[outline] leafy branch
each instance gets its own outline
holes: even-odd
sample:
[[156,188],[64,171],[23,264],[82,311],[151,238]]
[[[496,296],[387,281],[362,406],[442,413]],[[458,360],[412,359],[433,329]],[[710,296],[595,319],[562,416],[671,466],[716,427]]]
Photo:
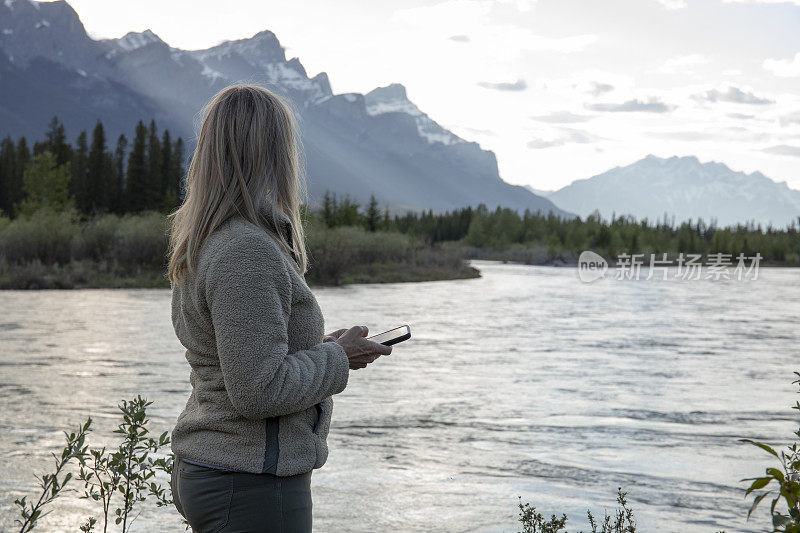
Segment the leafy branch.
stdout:
[[[748,439],[740,440],[758,447],[778,460],[780,468],[770,467],[766,468],[764,476],[753,478],[746,478],[741,481],[752,481],[744,496],[755,494],[754,500],[748,512],[748,519],[762,501],[770,495],[774,494],[771,505],[770,510],[774,532],[795,533],[800,533],[800,447],[797,440],[779,453],[769,445]],[[783,512],[778,510],[778,505],[782,500],[787,510]],[[756,492],[771,485],[773,481],[777,487],[761,492]],[[791,383],[800,385],[800,373],[793,372],[799,378]],[[796,402],[792,409],[800,411],[800,402]],[[800,428],[793,433],[796,437],[800,438]]]
[[106,448],[90,450],[90,460],[82,461],[78,479],[84,483],[84,493],[81,498],[101,502],[102,510],[103,532],[107,533],[112,502],[117,495],[121,500],[121,505],[114,510],[114,523],[121,526],[123,533],[129,530],[136,517],[131,514],[137,504],[143,501],[149,496],[156,497],[157,506],[172,504],[172,500],[165,489],[154,481],[157,471],[171,473],[173,460],[171,456],[153,459],[152,455],[171,442],[166,431],[157,439],[149,437],[148,422],[146,409],[151,403],[139,396],[131,401],[124,400],[118,405],[124,419],[113,433],[124,435],[123,440],[116,451],[108,452]]
[[[604,518],[598,522],[590,510],[587,510],[588,520],[591,527],[591,533],[635,533],[636,529],[633,510],[627,506],[627,493],[618,488],[617,501],[618,506],[613,515],[604,512]],[[553,514],[548,520],[527,503],[523,503],[520,497],[519,505],[519,521],[522,525],[523,529],[521,533],[558,533],[562,531],[567,533],[566,528],[567,517],[564,513],[560,518]]]
[[86,453],[88,446],[84,445],[86,436],[93,420],[89,417],[84,424],[78,427],[78,431],[70,433],[64,432],[66,443],[60,454],[52,454],[55,461],[54,473],[44,473],[37,477],[41,491],[40,495],[36,503],[29,502],[26,496],[16,500],[14,504],[18,507],[21,518],[14,521],[20,526],[20,533],[31,531],[37,525],[38,521],[50,512],[43,512],[43,508],[54,501],[61,493],[72,479],[72,472],[67,472],[62,477],[62,472],[73,459],[82,460]]
[[[43,512],[44,507],[53,502],[74,478],[83,483],[83,493],[80,498],[100,502],[102,513],[102,532],[107,533],[111,519],[125,533],[129,531],[138,514],[134,514],[137,504],[153,497],[158,507],[172,504],[171,490],[160,485],[156,480],[157,473],[162,472],[170,476],[175,458],[171,452],[163,458],[155,456],[162,448],[171,444],[167,431],[156,438],[149,436],[147,409],[152,403],[139,396],[131,400],[123,400],[118,406],[122,415],[122,421],[113,432],[123,436],[122,441],[116,449],[108,450],[104,447],[91,449],[85,442],[92,423],[91,417],[73,433],[65,433],[66,444],[60,454],[53,454],[55,461],[54,472],[38,477],[42,493],[34,504],[25,497],[15,500],[21,517],[16,521],[22,533],[32,530],[48,512]],[[99,526],[97,518],[91,515],[79,529],[86,533],[92,532]],[[78,475],[74,476],[67,468],[74,458],[78,464]]]

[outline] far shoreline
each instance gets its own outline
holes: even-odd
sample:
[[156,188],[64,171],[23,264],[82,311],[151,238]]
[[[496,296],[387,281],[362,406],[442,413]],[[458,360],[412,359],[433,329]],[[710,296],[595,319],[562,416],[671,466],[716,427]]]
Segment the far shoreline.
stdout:
[[[170,285],[165,272],[146,271],[134,276],[112,276],[105,273],[85,270],[85,265],[51,266],[38,265],[35,269],[18,268],[0,273],[0,291],[77,290],[169,289]],[[358,265],[350,272],[345,273],[339,283],[314,281],[312,276],[308,285],[313,288],[327,288],[363,284],[409,283],[474,279],[481,277],[481,272],[464,261],[459,268],[437,267],[416,267],[406,268],[393,264]]]
[[[353,285],[378,285],[400,283],[416,283],[442,281],[455,281],[482,278],[482,271],[474,265],[473,261],[501,264],[557,268],[578,268],[578,261],[568,261],[557,258],[536,262],[495,258],[471,258],[464,260],[463,268],[456,270],[440,268],[434,269],[403,269],[393,265],[359,265],[354,272],[346,274],[339,283],[308,281],[311,288],[341,288]],[[145,272],[137,276],[129,276],[115,277],[102,274],[91,280],[83,279],[77,282],[64,275],[62,267],[56,267],[56,272],[42,273],[38,276],[10,277],[7,272],[0,276],[0,291],[105,290],[161,290],[171,288],[166,275],[155,272]],[[780,269],[799,269],[797,265],[770,262],[759,264],[759,268]],[[608,269],[616,269],[618,264],[609,262]],[[640,269],[645,270],[649,269],[649,265],[643,264]]]

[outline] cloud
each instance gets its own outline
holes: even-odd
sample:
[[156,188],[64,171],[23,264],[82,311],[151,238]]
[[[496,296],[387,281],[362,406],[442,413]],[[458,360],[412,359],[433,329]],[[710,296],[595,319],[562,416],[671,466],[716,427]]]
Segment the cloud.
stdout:
[[514,3],[518,11],[523,12],[527,12],[531,10],[533,6],[538,0],[515,0]]
[[[532,30],[513,23],[499,23],[491,22],[493,12],[498,3],[492,0],[445,0],[434,4],[398,9],[391,15],[394,19],[410,25],[430,35],[468,35],[471,42],[482,49],[501,51],[506,57],[528,51],[570,53],[582,51],[597,40],[597,36],[592,34],[582,34],[559,37],[553,37],[536,34]],[[529,10],[535,2],[528,0],[501,0],[500,3],[513,4],[518,11]]]
[[509,39],[513,39],[517,46],[521,49],[533,51],[550,51],[562,53],[570,53],[579,52],[596,42],[598,36],[591,34],[586,34],[563,37],[547,37],[534,34],[525,28],[519,28],[511,26],[506,26],[498,29],[499,33],[506,33],[505,37]]
[[740,120],[747,120],[755,118],[755,115],[750,114],[738,113],[730,113],[726,116],[732,118]]
[[585,108],[595,111],[604,112],[645,112],[662,113],[670,111],[671,107],[656,98],[651,98],[647,101],[636,99],[629,100],[622,103],[604,103],[584,104]]
[[798,52],[793,59],[766,59],[763,63],[763,68],[771,72],[776,76],[783,77],[800,77],[800,52]]
[[610,84],[606,83],[598,82],[592,82],[592,88],[588,92],[596,97],[604,93],[614,91],[614,86]]
[[689,5],[686,0],[655,0],[660,4],[666,9],[671,10],[675,10],[685,8]]
[[658,68],[652,70],[652,72],[669,74],[688,73],[693,71],[693,67],[710,63],[712,58],[702,54],[690,54],[688,55],[677,56],[669,58]]
[[531,116],[530,118],[539,122],[556,123],[572,123],[585,122],[592,119],[593,117],[586,115],[580,115],[567,111],[554,111],[547,115]]
[[649,137],[659,138],[683,141],[697,141],[715,138],[715,135],[710,133],[695,131],[669,131],[663,132],[653,131],[649,131],[644,134]]
[[523,79],[519,79],[514,82],[503,82],[495,83],[483,81],[479,82],[476,84],[484,88],[502,91],[524,91],[527,87],[527,82]]
[[603,140],[602,138],[583,130],[572,129],[568,128],[561,128],[559,136],[551,139],[533,139],[527,143],[527,147],[533,149],[542,149],[561,146],[572,143],[579,144],[587,144],[597,142]]
[[460,125],[462,126],[452,126],[455,128],[468,132],[473,135],[477,135],[489,137],[495,137],[498,135],[495,131],[488,129],[483,129],[466,126]]
[[776,145],[763,149],[762,151],[767,153],[779,155],[783,155],[796,157],[800,157],[800,146],[782,145]]
[[723,0],[723,3],[730,3],[751,4],[755,3],[766,4],[792,4],[800,6],[800,0]]
[[448,38],[448,39],[452,41],[463,43],[470,42],[470,37],[467,35],[453,35]]
[[730,85],[726,91],[721,91],[717,89],[713,89],[701,94],[694,95],[693,98],[699,101],[718,102],[725,102],[755,105],[762,105],[775,103],[773,101],[765,97],[758,96],[751,92],[747,92]]
[[394,12],[392,17],[420,26],[451,28],[474,26],[475,22],[486,18],[490,13],[492,6],[490,2],[474,0],[445,0],[445,1],[426,6],[421,6],[399,9]]
[[791,113],[784,115],[779,118],[779,122],[782,127],[788,126],[794,124],[800,124],[800,111],[796,111]]
[[493,1],[498,4],[505,5],[511,5],[515,7],[518,11],[523,12],[529,12],[538,1],[539,0],[490,0],[490,2]]

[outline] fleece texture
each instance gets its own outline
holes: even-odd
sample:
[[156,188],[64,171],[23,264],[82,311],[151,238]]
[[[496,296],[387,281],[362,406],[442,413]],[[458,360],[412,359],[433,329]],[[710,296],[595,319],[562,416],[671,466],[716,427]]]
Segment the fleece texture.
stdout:
[[275,234],[236,216],[228,220],[207,238],[200,251],[197,270],[172,286],[172,322],[178,338],[186,349],[186,358],[190,366],[191,395],[172,432],[172,448],[177,457],[250,473],[268,472],[281,476],[301,474],[322,466],[328,457],[327,437],[330,426],[334,395],[345,389],[349,374],[348,359],[342,347],[335,343],[323,343],[324,323],[321,311],[294,259],[281,248]]

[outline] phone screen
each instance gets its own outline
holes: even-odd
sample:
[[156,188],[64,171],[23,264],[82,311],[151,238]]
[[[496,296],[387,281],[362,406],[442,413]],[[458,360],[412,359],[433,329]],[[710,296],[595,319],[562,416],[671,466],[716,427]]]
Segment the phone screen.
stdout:
[[409,326],[405,325],[367,338],[371,341],[389,346],[401,342],[410,338],[410,330]]

